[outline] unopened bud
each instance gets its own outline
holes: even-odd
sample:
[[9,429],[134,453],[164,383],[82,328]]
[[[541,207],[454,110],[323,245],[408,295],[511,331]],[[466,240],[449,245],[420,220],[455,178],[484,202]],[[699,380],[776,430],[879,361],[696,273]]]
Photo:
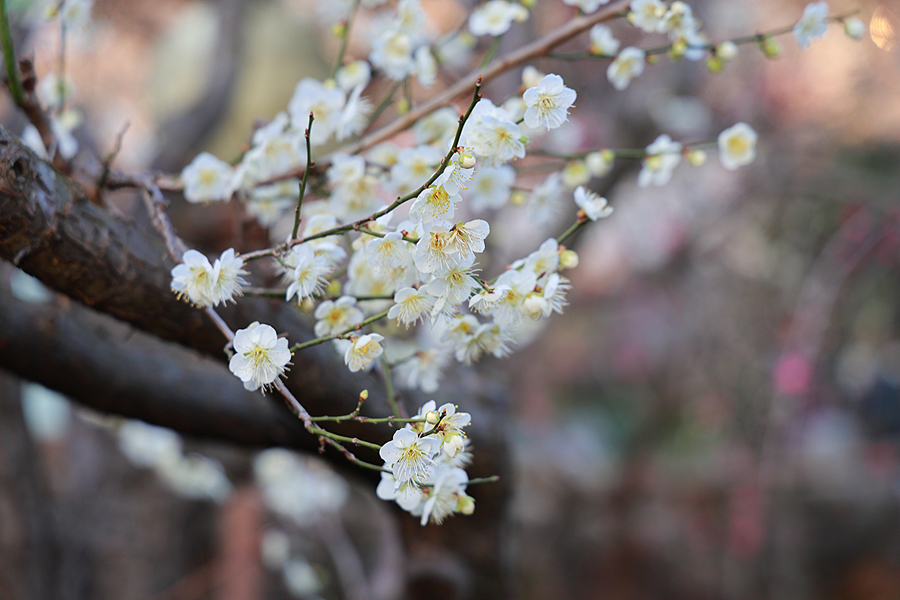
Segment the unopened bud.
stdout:
[[368,399],[369,395],[369,393],[367,389],[360,392],[359,397],[360,402],[362,402]]
[[573,250],[564,250],[560,255],[560,269],[571,269],[577,267],[579,263],[579,258],[577,253]]
[[332,280],[328,285],[326,289],[326,295],[335,297],[339,297],[341,294],[341,290],[342,288],[340,280]]
[[707,157],[707,153],[703,150],[696,149],[688,152],[687,159],[690,164],[695,167],[699,167],[705,164]]
[[437,424],[441,419],[441,415],[436,411],[430,411],[425,414],[425,419],[428,424],[433,425]]
[[864,36],[866,31],[866,27],[862,20],[856,17],[848,19],[844,22],[844,30],[846,35],[852,39],[857,40],[861,40]]
[[766,36],[760,42],[760,49],[767,58],[778,58],[781,54],[783,50],[781,44],[771,37]]
[[395,105],[396,112],[399,114],[404,114],[408,112],[410,108],[409,101],[405,98],[401,98]]
[[712,55],[707,57],[705,61],[705,65],[711,73],[718,73],[722,71],[724,66],[724,60],[717,55]]
[[715,55],[725,61],[729,61],[735,58],[738,52],[737,45],[729,40],[727,40],[720,43],[716,48]]
[[443,450],[449,458],[455,458],[465,447],[464,441],[461,435],[453,435],[446,438],[443,446]]
[[462,168],[467,169],[473,168],[476,164],[476,160],[472,153],[468,152],[463,152],[460,156],[459,163]]
[[516,190],[512,192],[510,201],[514,205],[521,205],[525,203],[526,197],[525,193],[520,190]]
[[528,65],[522,70],[522,84],[525,89],[537,86],[545,75],[543,73],[537,70],[534,66]]
[[470,515],[474,513],[475,505],[475,501],[472,497],[465,494],[461,492],[459,496],[459,500],[457,504],[457,512],[458,512],[464,515]]
[[543,299],[541,295],[537,293],[530,293],[521,305],[521,310],[524,315],[532,320],[536,320],[540,318],[543,312]]
[[679,59],[683,57],[688,47],[687,42],[682,39],[677,41],[673,43],[668,53],[669,57],[675,60]]

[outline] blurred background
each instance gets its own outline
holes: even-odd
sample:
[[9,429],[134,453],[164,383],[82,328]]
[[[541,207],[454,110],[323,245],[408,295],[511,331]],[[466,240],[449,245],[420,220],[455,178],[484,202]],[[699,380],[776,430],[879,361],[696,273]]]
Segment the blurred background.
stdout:
[[[735,172],[724,171],[712,152],[705,167],[679,166],[665,188],[638,188],[638,162],[618,160],[611,174],[588,183],[615,206],[613,217],[588,227],[568,243],[580,256],[566,310],[517,346],[512,357],[446,373],[447,387],[486,390],[508,399],[508,434],[515,468],[514,489],[503,523],[508,584],[516,598],[697,599],[900,599],[900,37],[900,7],[866,0],[830,3],[832,14],[854,11],[879,34],[851,41],[836,24],[805,52],[787,35],[777,61],[748,45],[717,75],[698,64],[663,58],[619,94],[605,81],[605,63],[536,60],[541,72],[558,72],[579,95],[570,120],[546,145],[563,152],[602,148],[643,148],[663,132],[683,141],[705,140],[741,120],[760,133],[756,162]],[[386,598],[399,593],[396,573],[408,569],[399,530],[419,525],[374,497],[373,490],[313,459],[272,450],[263,454],[191,440],[83,410],[53,393],[0,372],[0,397],[22,399],[2,404],[0,445],[0,597],[23,598],[43,585],[33,554],[21,553],[22,524],[38,522],[67,598],[127,599]],[[97,0],[90,26],[67,34],[65,60],[85,122],[75,131],[81,145],[105,156],[128,124],[115,165],[120,169],[178,171],[203,149],[230,160],[248,143],[253,127],[283,109],[300,77],[325,77],[337,47],[326,5],[302,0],[138,1]],[[493,248],[482,267],[492,273],[566,229],[576,212],[570,201],[538,226],[526,207],[510,204],[491,214]],[[691,2],[711,39],[724,39],[794,24],[804,2],[731,0]],[[171,212],[180,236],[216,251],[263,236],[235,203],[190,210],[176,197]],[[57,69],[60,31],[51,26],[25,26],[17,29],[42,75]],[[541,0],[529,20],[504,38],[500,54],[575,14],[559,3]],[[422,2],[436,28],[448,30],[464,20],[467,7],[457,1]],[[4,264],[2,274],[19,300],[46,302],[41,286]],[[486,94],[497,100],[517,92],[519,70],[488,83]],[[624,44],[656,45],[620,23],[613,30]],[[23,125],[4,96],[0,114],[14,133]],[[138,211],[130,196],[113,198],[115,211]],[[350,46],[351,58],[365,58],[367,48]],[[434,86],[453,83],[453,67]],[[565,47],[584,49],[586,34]],[[434,92],[413,87],[414,99]],[[410,406],[428,399],[410,394]]]

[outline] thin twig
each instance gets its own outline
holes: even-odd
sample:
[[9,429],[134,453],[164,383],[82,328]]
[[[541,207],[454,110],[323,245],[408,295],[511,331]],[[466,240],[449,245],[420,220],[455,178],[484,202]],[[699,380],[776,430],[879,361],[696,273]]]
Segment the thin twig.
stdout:
[[314,119],[314,113],[310,111],[308,125],[305,131],[305,138],[307,153],[307,162],[300,185],[297,205],[295,215],[294,224],[291,237],[293,240],[297,237],[300,221],[300,214],[302,203],[305,193],[309,174],[315,163],[312,160],[312,155],[310,139],[312,126]]

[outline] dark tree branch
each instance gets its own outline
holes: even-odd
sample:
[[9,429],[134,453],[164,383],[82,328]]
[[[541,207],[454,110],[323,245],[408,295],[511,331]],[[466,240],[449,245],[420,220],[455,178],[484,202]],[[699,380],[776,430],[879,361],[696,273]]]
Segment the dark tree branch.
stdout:
[[316,439],[305,431],[301,423],[282,406],[258,394],[246,391],[239,380],[217,362],[174,344],[161,341],[121,323],[61,298],[45,304],[28,303],[14,298],[5,287],[0,287],[0,364],[23,378],[39,382],[99,411],[117,414],[172,428],[189,435],[261,447],[276,445],[311,450],[317,449]]

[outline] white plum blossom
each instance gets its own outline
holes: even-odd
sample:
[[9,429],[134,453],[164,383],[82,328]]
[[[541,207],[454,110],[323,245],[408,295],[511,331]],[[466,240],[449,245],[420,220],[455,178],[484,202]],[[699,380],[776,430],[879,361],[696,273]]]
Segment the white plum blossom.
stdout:
[[314,333],[320,337],[342,333],[348,329],[362,322],[364,313],[356,306],[356,298],[349,296],[342,296],[335,301],[325,300],[315,309],[314,316],[318,320],[314,327]]
[[757,134],[750,126],[742,122],[720,132],[717,140],[720,162],[727,170],[734,170],[741,166],[749,164],[755,159],[755,151],[757,139]]
[[675,41],[685,38],[696,32],[699,28],[699,24],[693,14],[692,8],[687,4],[681,0],[677,0],[669,6],[657,28],[658,32],[668,34],[670,40]]
[[638,175],[638,185],[644,187],[651,185],[662,186],[670,181],[673,170],[681,161],[682,144],[674,141],[666,134],[662,134],[645,149],[646,154],[642,162],[642,168]]
[[455,344],[455,356],[458,361],[468,366],[479,359],[483,353],[488,353],[497,358],[508,356],[510,350],[507,344],[511,341],[509,334],[499,323],[486,323],[478,326],[473,333]]
[[358,87],[365,88],[371,80],[371,68],[368,62],[364,60],[356,60],[341,67],[335,75],[335,79],[338,84],[346,93]]
[[411,73],[415,67],[415,62],[413,56],[413,40],[407,32],[397,29],[388,29],[382,33],[375,39],[369,59],[374,66],[380,69],[390,78],[396,80],[401,80]]
[[436,147],[425,145],[415,146],[398,151],[395,163],[390,168],[390,179],[393,192],[399,195],[404,195],[416,189],[433,174],[443,158],[443,153]]
[[458,193],[450,194],[442,184],[424,189],[413,202],[409,211],[410,219],[416,223],[422,223],[427,229],[429,224],[435,221],[445,221],[454,217],[456,206],[463,199]]
[[414,66],[414,71],[420,83],[426,88],[431,86],[437,78],[438,65],[436,60],[430,49],[426,46],[421,46],[415,51],[413,56]]
[[425,403],[416,416],[426,416],[426,423],[421,425],[430,430],[433,424],[434,434],[441,442],[441,449],[450,458],[455,458],[464,445],[461,438],[466,437],[462,429],[471,423],[471,414],[463,412],[457,412],[457,406],[447,403],[435,408],[436,402],[432,400]]
[[415,432],[410,429],[403,428],[396,431],[393,436],[392,440],[382,446],[379,453],[386,465],[392,472],[395,482],[395,490],[408,483],[420,484],[430,477],[436,465],[434,457],[440,450],[441,441],[434,437],[421,437]]
[[450,238],[448,243],[460,257],[457,262],[473,260],[475,253],[480,253],[484,251],[485,245],[484,240],[490,232],[490,226],[485,220],[477,219],[463,223],[459,223],[453,226],[450,231]]
[[470,149],[466,148],[464,142],[461,141],[460,149],[452,154],[451,158],[444,171],[435,183],[444,186],[447,192],[451,194],[455,194],[468,188],[468,184],[472,181],[475,173],[474,163],[475,159]]
[[602,24],[596,24],[591,29],[589,33],[589,49],[592,54],[607,56],[615,56],[620,47],[620,41],[614,37],[610,28]]
[[617,91],[621,91],[627,88],[632,79],[643,73],[646,55],[644,50],[634,47],[627,47],[620,52],[607,69],[607,77],[610,82]]
[[335,129],[335,136],[338,142],[358,134],[363,130],[368,123],[368,118],[373,108],[371,102],[367,99],[361,96],[363,86],[359,85],[352,89],[348,97]]
[[424,494],[422,488],[412,482],[408,482],[398,485],[397,481],[392,473],[382,472],[380,481],[376,488],[376,494],[380,499],[388,501],[396,501],[399,506],[405,510],[410,512],[417,509],[421,504],[424,498]]
[[242,287],[248,283],[241,276],[247,274],[243,269],[243,258],[237,255],[234,250],[230,248],[222,253],[215,261],[212,267],[210,296],[213,306],[233,300],[235,296],[242,295]]
[[554,273],[546,278],[544,285],[527,296],[523,302],[522,313],[530,319],[536,320],[542,317],[547,318],[554,312],[562,315],[563,309],[567,304],[566,295],[571,286],[566,278]]
[[275,331],[271,326],[254,322],[247,327],[236,332],[232,344],[235,353],[230,359],[229,368],[244,384],[245,388],[252,391],[261,387],[265,389],[284,373],[291,356],[286,339],[278,337]]
[[462,257],[456,252],[456,248],[451,237],[450,229],[445,222],[437,222],[428,231],[424,233],[416,244],[415,265],[419,272],[441,274],[459,264]]
[[380,356],[383,352],[383,348],[380,343],[384,338],[380,335],[375,333],[371,333],[357,337],[351,338],[351,343],[345,351],[344,360],[350,371],[355,372],[362,370],[368,370],[372,366],[374,359]]
[[[549,238],[542,243],[537,250],[533,251],[524,261],[523,265],[524,269],[532,271],[539,277],[546,273],[553,273],[559,269],[560,261],[560,246],[555,238]],[[514,264],[514,267],[519,265]]]
[[827,30],[829,7],[827,2],[823,1],[812,2],[805,6],[803,13],[800,19],[793,29],[792,32],[800,48],[805,49],[809,47],[813,41],[823,36]]
[[546,75],[532,65],[528,65],[522,69],[522,87],[529,88],[539,85],[540,80]]
[[382,271],[390,271],[399,267],[403,264],[404,259],[409,252],[408,248],[410,244],[404,240],[401,232],[397,231],[388,233],[383,237],[376,237],[366,244],[366,250],[369,263],[374,269]]
[[202,152],[193,159],[191,163],[184,168],[181,173],[181,178],[184,184],[184,197],[189,202],[194,203],[229,200],[231,193],[230,189],[232,173],[232,166],[208,152]]
[[331,265],[323,255],[317,255],[311,246],[307,244],[301,244],[293,247],[285,262],[294,268],[285,275],[290,282],[286,292],[286,301],[290,301],[296,295],[298,303],[309,297],[321,292],[327,284],[326,278],[332,271]]
[[[457,512],[470,512],[474,507],[474,500],[464,493],[468,482],[468,476],[463,469],[442,464],[437,468],[431,488],[422,488],[426,498],[421,505],[421,515],[420,524],[424,527],[429,521],[440,525],[446,517]],[[467,507],[471,503],[471,508]]]
[[210,293],[212,282],[212,266],[207,257],[198,251],[191,249],[185,252],[182,258],[182,262],[171,270],[172,279],[171,288],[180,298],[186,297],[192,303],[198,306],[207,306],[212,304]]
[[660,27],[664,23],[664,19],[667,9],[666,5],[660,0],[632,0],[630,4],[630,10],[628,14],[628,19],[631,24],[649,33],[660,31]]
[[310,145],[322,145],[337,130],[346,100],[344,91],[339,87],[327,85],[313,78],[303,78],[297,85],[291,98],[288,103],[288,110],[293,128],[298,132],[303,132],[308,126],[310,113],[314,114],[314,122],[310,132]]
[[452,315],[455,306],[467,299],[479,284],[472,273],[471,268],[474,262],[474,254],[446,271],[437,275],[425,285],[425,289],[431,295],[436,297],[433,308],[432,317],[439,314]]
[[463,135],[472,148],[475,155],[485,159],[489,164],[504,163],[517,158],[523,158],[525,154],[525,146],[520,129],[506,109],[495,106],[488,98],[482,98],[475,106],[463,129]]
[[395,304],[391,307],[387,315],[389,319],[396,319],[405,326],[415,325],[418,321],[425,318],[433,306],[434,300],[423,288],[417,289],[411,287],[407,287],[395,292],[394,299]]
[[420,38],[424,37],[426,25],[426,20],[424,11],[421,6],[420,0],[400,0],[397,4],[397,16],[394,23],[400,29],[410,34],[417,43]]
[[557,128],[568,119],[568,110],[576,100],[576,92],[565,86],[562,77],[555,74],[547,74],[537,86],[527,89],[522,96],[527,108],[524,114],[524,122],[528,127],[533,128],[545,127],[549,130]]
[[592,221],[607,217],[612,214],[613,208],[608,205],[607,199],[581,186],[574,191],[574,200],[577,206],[582,209],[589,219]]
[[516,2],[508,2],[504,0],[490,0],[473,11],[469,19],[469,30],[472,35],[477,36],[487,35],[498,36],[507,32],[513,22],[522,22],[528,19],[528,9]]
[[234,295],[241,295],[241,287],[247,283],[241,276],[247,273],[243,269],[243,259],[235,254],[234,249],[227,249],[212,265],[202,253],[195,250],[187,250],[182,258],[183,262],[171,270],[172,279],[171,288],[180,297],[185,297],[196,306],[213,306],[233,300]]

